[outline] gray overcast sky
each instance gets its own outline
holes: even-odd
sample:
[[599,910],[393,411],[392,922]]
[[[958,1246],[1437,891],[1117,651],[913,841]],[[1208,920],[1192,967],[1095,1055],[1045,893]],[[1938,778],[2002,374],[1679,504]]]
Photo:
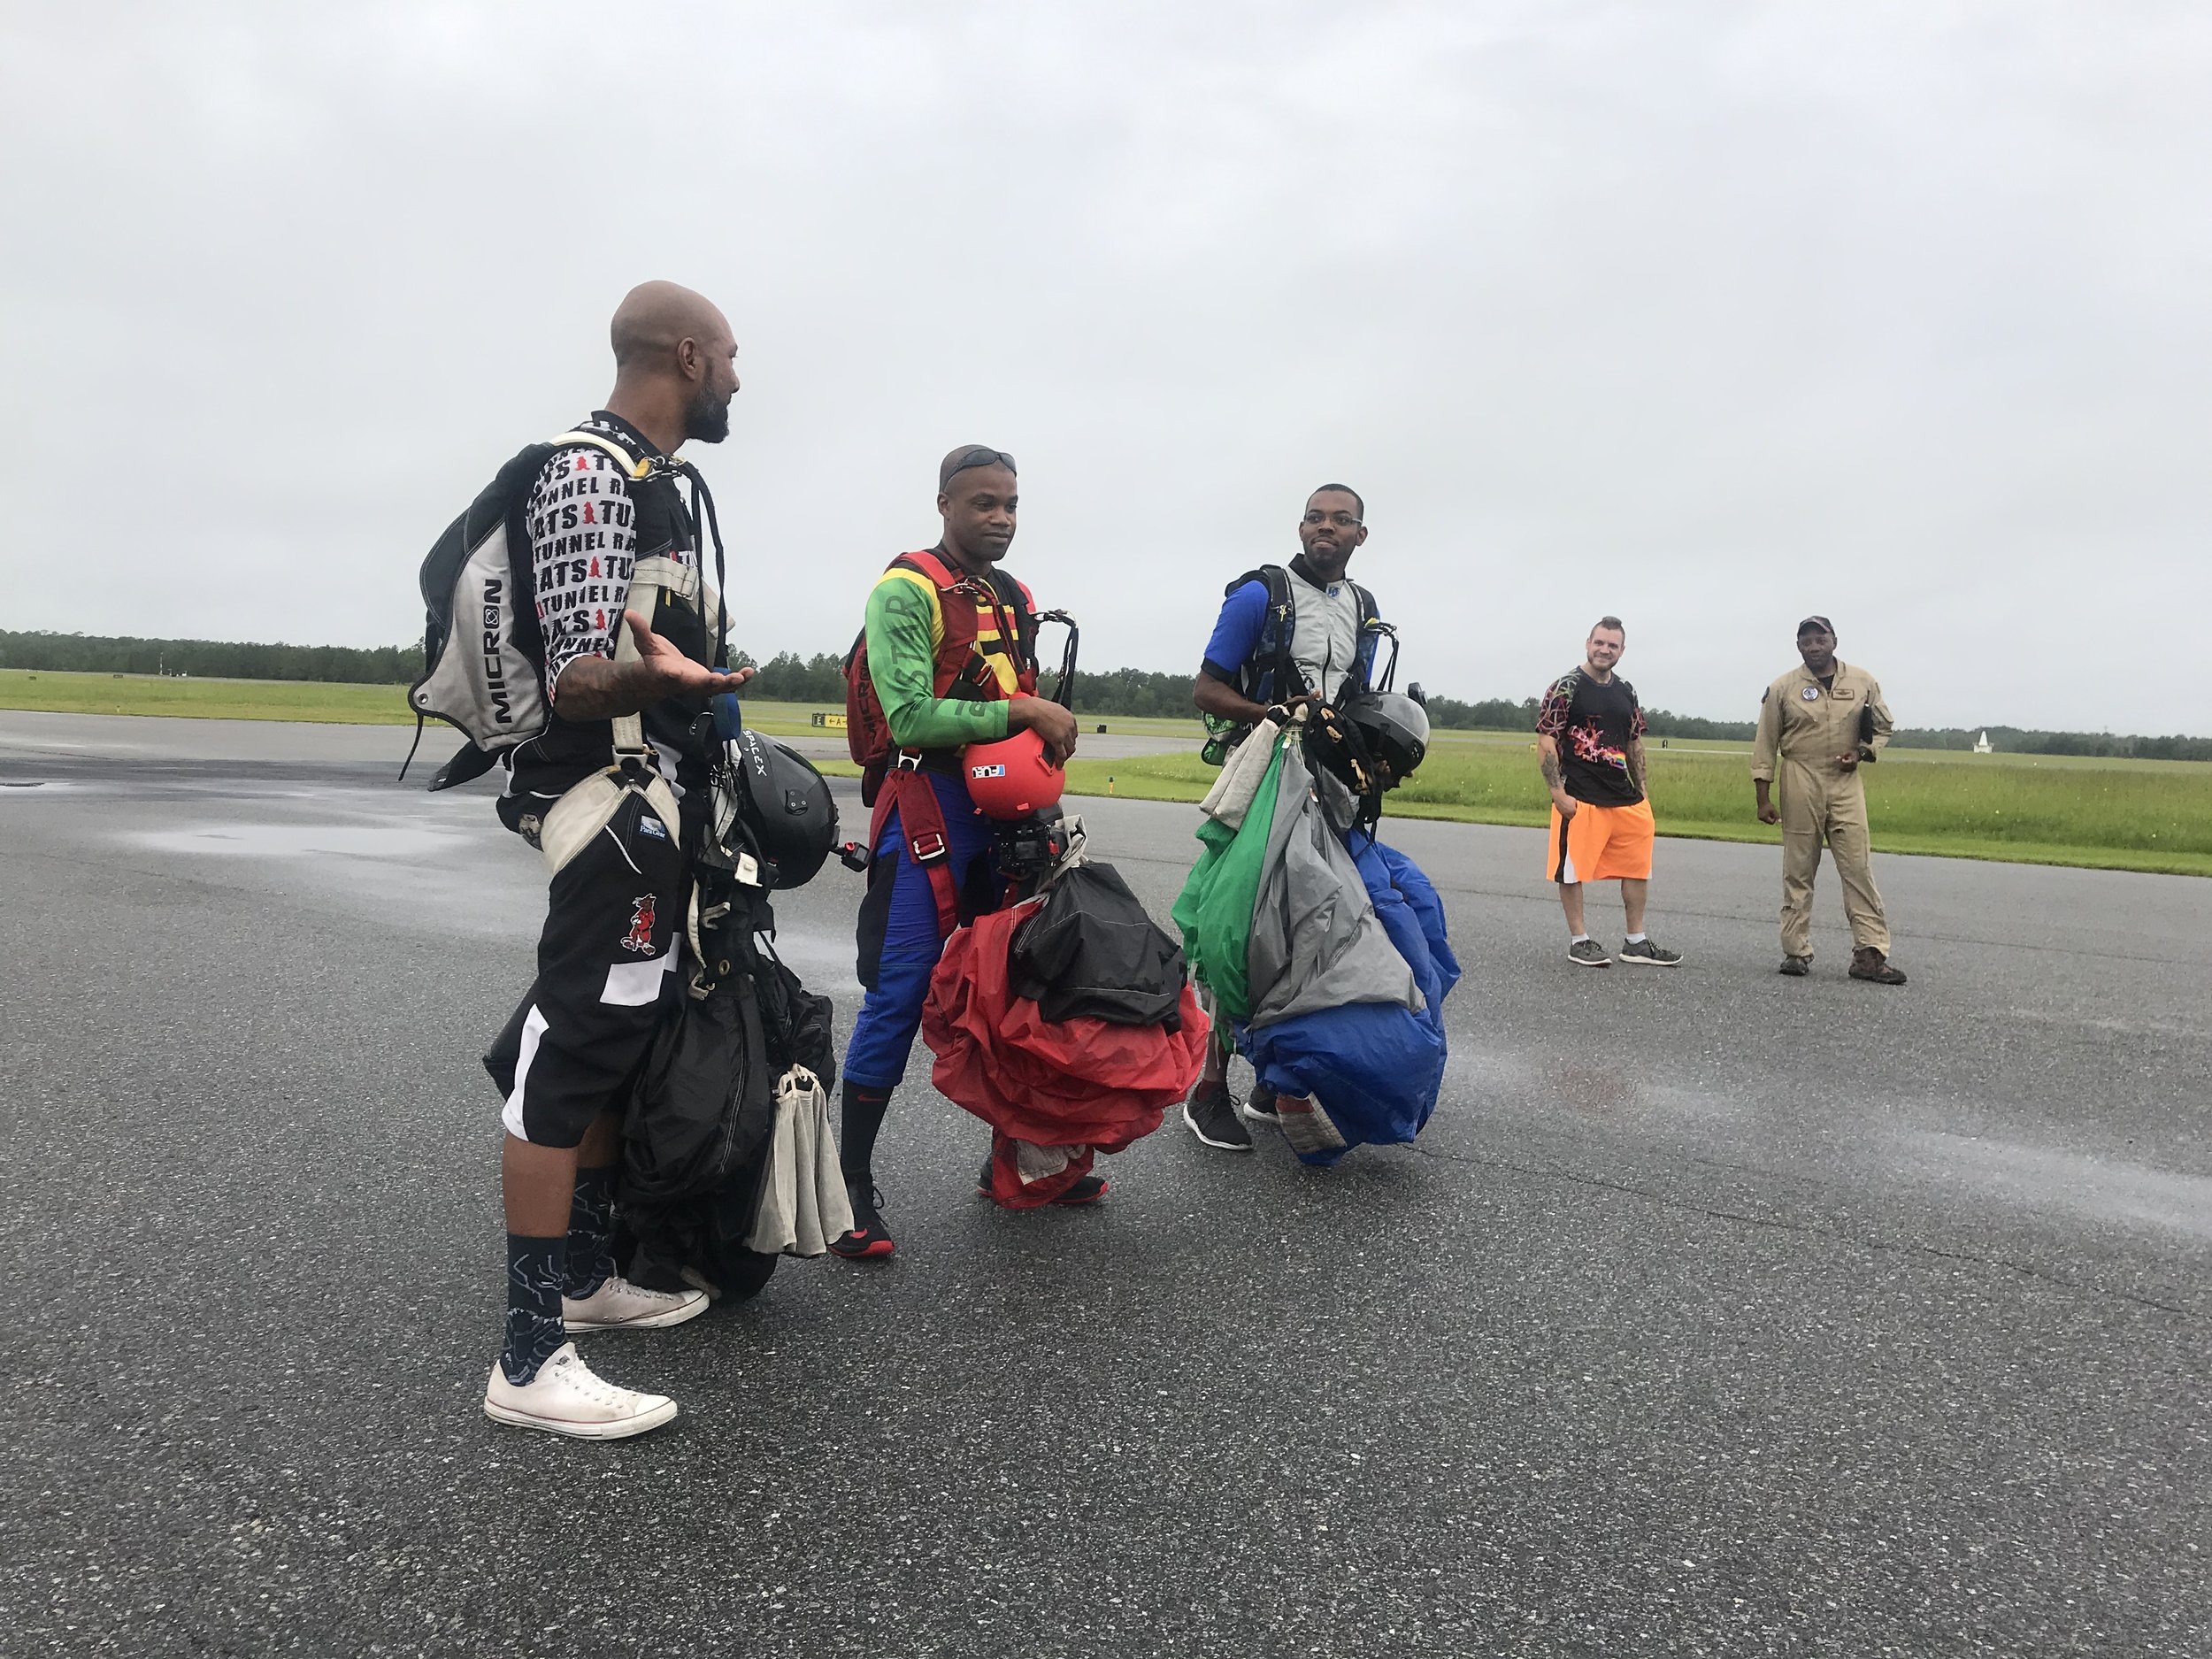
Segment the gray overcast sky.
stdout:
[[1527,695],[1571,664],[1599,611],[1628,619],[1627,673],[1651,705],[1747,718],[1809,610],[1835,617],[1845,656],[1877,672],[1901,720],[2212,733],[2212,680],[2193,662],[2212,601],[2212,10],[2192,4],[1386,4],[44,5],[6,0],[0,44],[0,362],[18,488],[0,557],[0,626],[370,645],[415,638],[419,555],[505,457],[598,403],[611,380],[604,323],[631,282],[662,275],[703,288],[730,313],[743,349],[733,439],[698,455],[719,496],[747,649],[841,650],[882,561],[934,538],[933,461],[956,442],[995,443],[1023,463],[1023,528],[1010,567],[1080,617],[1090,665],[1194,668],[1225,579],[1290,551],[1305,491],[1339,477],[1367,495],[1372,538],[1353,566],[1404,626],[1406,673],[1456,696]]

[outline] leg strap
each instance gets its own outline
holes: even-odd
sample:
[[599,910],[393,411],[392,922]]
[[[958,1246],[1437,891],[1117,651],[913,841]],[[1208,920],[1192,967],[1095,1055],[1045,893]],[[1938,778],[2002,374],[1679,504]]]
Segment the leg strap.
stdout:
[[941,806],[930,779],[917,767],[894,765],[887,775],[874,808],[870,833],[871,859],[875,858],[891,813],[896,811],[910,857],[929,878],[937,910],[940,938],[949,938],[960,923],[958,892],[950,863],[950,843]]
[[557,874],[611,822],[630,795],[640,795],[678,844],[681,845],[679,810],[672,791],[658,774],[646,767],[617,765],[592,774],[565,793],[544,815],[537,842],[552,874]]

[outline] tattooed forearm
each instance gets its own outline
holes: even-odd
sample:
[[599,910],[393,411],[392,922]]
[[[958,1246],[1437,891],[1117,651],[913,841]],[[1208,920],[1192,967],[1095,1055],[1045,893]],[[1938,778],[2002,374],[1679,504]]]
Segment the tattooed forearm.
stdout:
[[1563,787],[1563,776],[1557,753],[1549,745],[1544,745],[1540,749],[1540,762],[1541,772],[1548,788],[1556,792]]
[[1647,770],[1644,747],[1641,739],[1631,739],[1625,757],[1632,782],[1640,794],[1646,793],[1646,782]]

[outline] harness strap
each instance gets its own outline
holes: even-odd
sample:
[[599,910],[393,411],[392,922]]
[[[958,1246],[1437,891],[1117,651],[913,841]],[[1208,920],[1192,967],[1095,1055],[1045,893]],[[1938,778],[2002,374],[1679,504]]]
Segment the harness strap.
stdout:
[[[695,565],[687,566],[662,555],[637,560],[624,603],[624,610],[640,610],[651,621],[655,608],[654,595],[658,592],[703,615],[700,599],[704,582],[703,573]],[[649,747],[643,736],[641,712],[615,718],[611,721],[613,748],[618,757],[643,758]],[[618,625],[614,660],[618,664],[636,661],[641,657],[634,635],[626,620]]]
[[606,827],[631,794],[640,795],[672,837],[680,837],[678,803],[665,780],[649,768],[642,773],[618,764],[591,774],[565,793],[544,815],[539,829],[538,846],[555,876]]
[[[612,745],[617,757],[626,759],[643,759],[649,749],[643,738],[641,711],[613,718],[611,722]],[[626,618],[617,620],[614,661],[618,664],[641,660],[641,654]],[[638,596],[638,584],[634,579],[626,595],[625,609],[628,610]]]
[[871,860],[874,859],[891,814],[897,810],[910,857],[928,875],[937,911],[940,939],[948,939],[959,925],[958,889],[951,870],[949,837],[941,803],[927,776],[917,767],[901,764],[890,769],[877,798],[870,829]]
[[634,481],[645,480],[652,472],[653,457],[638,458],[615,439],[606,434],[582,430],[572,430],[557,435],[549,441],[554,446],[565,447],[574,444],[584,444],[602,449],[616,461],[626,477]]

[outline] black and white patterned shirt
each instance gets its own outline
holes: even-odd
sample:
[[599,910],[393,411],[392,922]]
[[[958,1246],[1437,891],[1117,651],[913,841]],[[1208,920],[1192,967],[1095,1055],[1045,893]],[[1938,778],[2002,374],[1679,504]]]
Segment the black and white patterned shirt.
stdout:
[[[543,641],[547,687],[556,697],[558,677],[568,664],[583,656],[613,657],[637,550],[636,513],[623,469],[611,456],[595,447],[562,449],[545,464],[526,503],[525,518],[532,546],[534,594]],[[628,424],[603,411],[574,429],[606,432],[635,450],[655,454],[651,445]],[[662,550],[679,564],[690,565],[696,557],[692,548],[680,545]]]

